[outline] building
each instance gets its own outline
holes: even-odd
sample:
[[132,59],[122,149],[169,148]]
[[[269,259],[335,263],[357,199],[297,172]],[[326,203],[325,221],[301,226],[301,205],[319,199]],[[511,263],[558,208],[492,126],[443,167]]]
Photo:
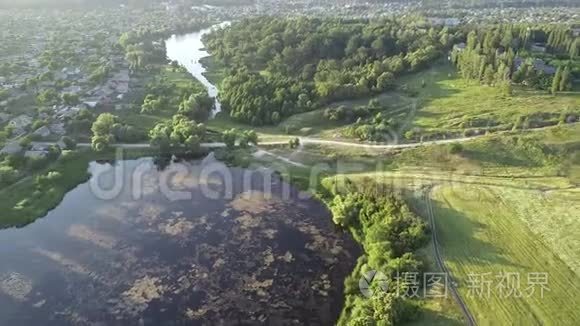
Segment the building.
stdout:
[[37,159],[41,159],[46,158],[49,154],[49,152],[44,150],[29,150],[31,151],[26,151],[24,155],[26,158]]
[[33,134],[44,138],[45,137],[47,137],[51,135],[51,131],[50,130],[47,126],[43,126],[34,131]]
[[26,115],[21,115],[19,116],[14,118],[9,122],[9,126],[11,126],[17,134],[23,133],[25,131],[24,129],[32,123],[32,118]]
[[456,51],[460,52],[466,49],[466,44],[462,42],[462,43],[455,44],[453,48]]
[[13,141],[13,142],[6,144],[4,148],[1,151],[0,149],[0,154],[16,154],[21,152],[22,150],[22,148],[17,141]]
[[535,52],[544,53],[545,53],[547,49],[546,48],[545,44],[540,43],[536,43],[532,45],[531,46],[531,51]]
[[[534,70],[543,72],[544,73],[550,75],[554,75],[556,72],[556,67],[547,64],[541,59],[536,59],[538,58],[531,60],[531,63],[529,60],[527,61],[534,69]],[[514,66],[517,71],[525,62],[526,64],[526,60],[520,57],[516,57],[514,60]]]
[[426,19],[433,25],[438,25],[450,27],[454,27],[460,25],[461,21],[459,18],[447,17],[449,18],[431,17]]

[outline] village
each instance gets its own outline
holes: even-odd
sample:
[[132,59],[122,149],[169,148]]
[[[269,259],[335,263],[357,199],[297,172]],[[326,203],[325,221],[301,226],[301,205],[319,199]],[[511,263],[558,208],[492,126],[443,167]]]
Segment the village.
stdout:
[[[37,141],[62,143],[62,137],[81,138],[90,133],[90,124],[80,133],[71,131],[71,122],[80,114],[123,110],[135,103],[140,104],[147,77],[147,67],[143,67],[146,73],[134,74],[134,65],[146,65],[147,55],[142,49],[135,56],[126,52],[136,50],[123,48],[120,44],[120,37],[128,31],[141,28],[146,31],[154,31],[158,40],[148,42],[148,53],[165,53],[163,37],[169,36],[165,30],[174,30],[175,26],[164,26],[172,20],[164,19],[164,15],[172,14],[167,10],[160,9],[158,19],[153,21],[129,15],[121,8],[97,13],[70,13],[64,14],[53,12],[49,15],[38,16],[23,12],[16,14],[1,13],[12,26],[3,30],[2,35],[7,41],[0,45],[0,128],[5,130],[0,134],[1,154],[14,154],[23,153],[28,158],[45,158],[49,153],[49,145],[33,145]],[[191,13],[189,17],[202,14],[202,10]],[[184,25],[183,20],[172,23]],[[15,48],[16,43],[27,46]]]

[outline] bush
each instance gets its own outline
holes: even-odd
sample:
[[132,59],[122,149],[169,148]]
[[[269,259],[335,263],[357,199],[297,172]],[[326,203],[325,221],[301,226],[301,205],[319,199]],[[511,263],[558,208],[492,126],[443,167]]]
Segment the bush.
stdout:
[[461,153],[463,150],[463,145],[459,143],[454,143],[449,146],[449,153],[455,155]]
[[296,148],[300,146],[300,139],[296,137],[297,138],[294,138],[289,141],[289,145],[292,149]]
[[65,146],[66,147],[61,150],[74,150],[76,147],[76,142],[71,138],[67,136],[65,136],[61,138],[61,141]]
[[5,165],[1,166],[0,167],[0,185],[4,186],[9,185],[13,183],[17,180],[19,174],[17,170],[9,166],[3,166]]

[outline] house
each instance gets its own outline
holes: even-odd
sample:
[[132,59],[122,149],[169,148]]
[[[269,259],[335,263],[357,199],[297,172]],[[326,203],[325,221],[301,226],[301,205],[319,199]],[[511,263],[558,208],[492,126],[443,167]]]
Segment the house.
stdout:
[[5,146],[1,151],[0,149],[0,154],[16,154],[21,152],[22,151],[22,147],[20,146],[18,141],[14,141],[5,145]]
[[[66,134],[66,131],[64,123],[60,122],[58,122],[50,125],[49,128],[51,133],[61,136]],[[76,111],[75,112],[76,114]]]
[[71,86],[64,88],[62,91],[62,93],[74,94],[78,94],[82,91],[82,87],[78,86]]
[[9,114],[3,113],[0,112],[0,123],[3,123],[9,120],[11,116]]
[[[540,71],[544,73],[549,75],[553,75],[555,74],[557,69],[554,67],[545,63],[542,59],[533,59],[533,61],[531,61],[531,65],[536,71]],[[516,70],[517,70],[527,61],[520,57],[516,57],[514,60],[514,66]]]
[[19,134],[24,132],[24,129],[32,123],[32,118],[26,115],[21,115],[19,116],[14,118],[9,122],[9,126],[13,127],[16,133]]
[[454,27],[460,25],[461,21],[459,18],[454,18],[450,17],[446,18],[435,17],[427,18],[427,20],[433,25],[440,25],[450,27]]
[[533,66],[535,70],[544,72],[544,73],[549,75],[553,75],[555,74],[557,69],[554,67],[545,63],[542,59],[534,59],[533,64]]
[[42,159],[47,157],[49,153],[50,152],[42,150],[38,151],[34,150],[28,150],[30,151],[26,151],[24,155],[26,158],[37,159]]
[[88,101],[83,101],[83,103],[82,103],[85,107],[85,108],[89,109],[93,109],[97,107],[100,104],[98,100],[90,100]]
[[536,43],[531,45],[531,51],[535,52],[544,53],[546,52],[546,48],[545,44],[541,43]]
[[462,43],[455,44],[453,48],[456,51],[460,52],[466,49],[466,44],[462,42]]
[[51,131],[50,130],[47,126],[44,126],[39,128],[33,132],[33,135],[35,135],[45,138],[43,137],[47,137],[51,135]]
[[56,111],[56,117],[59,119],[67,118],[72,117],[79,111],[80,111],[80,108],[76,107],[63,107],[54,111]]

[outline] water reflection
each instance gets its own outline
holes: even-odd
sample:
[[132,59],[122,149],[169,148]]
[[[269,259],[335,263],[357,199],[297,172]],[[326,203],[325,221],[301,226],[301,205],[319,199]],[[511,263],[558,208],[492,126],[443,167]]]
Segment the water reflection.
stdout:
[[[132,161],[93,163],[90,168],[94,173],[99,170],[112,171],[111,167],[122,167],[128,171],[146,167],[142,185],[142,195],[135,201],[132,187],[127,186],[112,200],[97,199],[86,183],[69,192],[58,207],[42,219],[24,228],[0,231],[0,325],[97,325],[256,324],[264,322],[274,324],[332,324],[336,318],[342,301],[342,286],[344,278],[351,270],[358,251],[350,239],[334,229],[328,212],[320,202],[298,199],[298,192],[291,188],[289,199],[282,199],[283,182],[277,179],[272,182],[272,194],[265,194],[260,186],[263,178],[258,175],[250,190],[243,187],[244,169],[230,169],[233,182],[233,198],[209,199],[202,194],[200,184],[210,184],[218,191],[223,184],[210,178],[203,180],[194,175],[166,176],[175,163],[162,160],[163,169],[152,158]],[[172,201],[162,194],[157,180],[165,178],[173,186],[191,193],[191,200]],[[211,161],[206,160],[187,164],[193,172]],[[131,172],[123,176],[125,183],[131,183]],[[114,177],[105,177],[103,182],[112,182]]]

